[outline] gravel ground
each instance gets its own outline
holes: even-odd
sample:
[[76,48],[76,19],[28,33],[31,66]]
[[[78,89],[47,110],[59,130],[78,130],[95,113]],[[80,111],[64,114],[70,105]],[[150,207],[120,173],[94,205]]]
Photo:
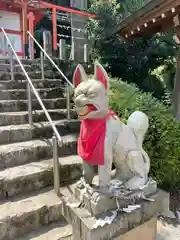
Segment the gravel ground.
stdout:
[[[173,219],[172,216],[164,217],[165,216],[160,216],[158,220],[157,229],[157,240],[180,240],[180,217],[179,215],[179,219],[174,217]],[[180,190],[175,190],[170,192],[170,210],[173,212],[169,215],[173,215],[174,212],[177,218],[177,214],[178,209],[180,214],[180,212]]]
[[180,220],[179,222],[176,218],[172,218],[164,217],[160,216],[158,220],[157,229],[157,239],[155,240],[180,240]]

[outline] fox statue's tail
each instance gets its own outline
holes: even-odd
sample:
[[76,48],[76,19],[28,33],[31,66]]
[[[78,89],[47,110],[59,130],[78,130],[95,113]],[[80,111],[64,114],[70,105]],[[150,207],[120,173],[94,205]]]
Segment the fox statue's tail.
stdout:
[[148,129],[149,125],[149,120],[147,116],[147,115],[140,111],[136,111],[132,113],[128,119],[127,124],[128,127],[132,130],[136,137],[139,148],[143,156],[146,165],[146,169],[148,173],[149,172],[150,166],[150,160],[148,155],[144,150],[142,146],[144,139],[144,137]]

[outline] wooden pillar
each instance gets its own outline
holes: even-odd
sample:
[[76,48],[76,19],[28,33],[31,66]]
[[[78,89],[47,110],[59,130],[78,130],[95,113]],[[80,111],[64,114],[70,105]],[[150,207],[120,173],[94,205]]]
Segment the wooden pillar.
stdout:
[[24,1],[22,5],[22,9],[23,25],[23,39],[24,51],[25,57],[28,57],[28,39],[27,26],[28,22],[27,13],[28,3]]
[[175,80],[173,94],[173,100],[174,114],[176,118],[177,121],[180,121],[180,39],[179,35],[180,31],[180,19],[178,15],[174,17],[174,22],[175,30],[177,34],[175,35],[174,39],[178,47],[178,54],[177,58],[176,73]]
[[55,53],[57,50],[57,28],[56,13],[56,8],[53,8],[52,11],[52,17],[53,31],[53,49]]
[[[29,26],[29,31],[34,38],[34,23],[35,17],[33,12],[31,12],[28,14]],[[33,39],[29,38],[30,42],[29,40],[29,50],[30,58],[33,59],[34,59],[34,43]]]

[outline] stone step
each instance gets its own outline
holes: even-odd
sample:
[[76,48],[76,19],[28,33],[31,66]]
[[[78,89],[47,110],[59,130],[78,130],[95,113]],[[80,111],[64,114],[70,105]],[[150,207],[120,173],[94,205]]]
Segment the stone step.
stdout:
[[[23,124],[28,124],[28,111],[22,111],[18,112],[8,112],[0,113],[0,126],[14,125]],[[67,110],[65,109],[47,109],[48,112],[53,120],[59,120],[66,119],[67,117]],[[33,113],[33,122],[40,122],[47,121],[47,118],[43,110],[34,110]],[[70,114],[72,119],[76,119],[77,117],[75,110],[71,110]]]
[[[40,64],[40,58],[36,59],[21,59],[22,64],[24,65],[39,64]],[[15,65],[19,64],[17,60],[15,59],[14,58],[14,63]],[[49,62],[47,60],[46,59],[45,63]],[[6,63],[9,63],[9,61],[6,61]]]
[[[40,65],[40,58],[35,58],[37,59],[21,59],[22,64],[24,65],[28,65],[35,64]],[[51,64],[49,60],[47,58],[44,60],[44,64]],[[56,60],[60,60],[55,57],[51,57],[52,60],[56,62]],[[19,64],[15,58],[14,60],[14,64]],[[4,60],[6,60],[6,63],[9,63],[9,58],[8,61],[6,57]],[[63,59],[62,62],[64,62]]]
[[[28,109],[28,100],[3,100],[1,101],[0,102],[0,112],[10,112],[27,111]],[[43,102],[47,110],[48,109],[65,109],[66,107],[66,98],[54,98],[50,99],[41,99]],[[42,108],[39,103],[37,99],[33,99],[32,102],[32,106],[33,110],[41,110]]]
[[[27,141],[35,139],[44,138],[51,138],[53,135],[53,131],[51,126],[49,122],[41,122],[39,123],[34,123],[33,126],[28,125],[30,124],[16,125],[0,126],[0,144],[6,144],[16,142]],[[80,126],[80,122],[79,120],[75,120],[71,119],[73,120],[63,120],[53,121],[59,133],[63,136],[70,133],[75,133],[79,132]]]
[[[61,78],[61,77],[60,73],[58,73],[54,71],[50,70],[46,70],[45,72],[44,70],[44,74],[45,78],[50,79],[54,79]],[[41,71],[28,71],[27,73],[30,78],[33,79],[39,79],[43,76],[42,75]],[[20,72],[14,72],[14,80],[26,80],[26,78],[24,74]],[[1,73],[0,78],[0,80],[5,80],[3,81],[8,80],[6,81],[11,80],[11,74],[7,72],[3,73]]]
[[4,58],[0,58],[0,64],[5,64],[7,60],[7,58],[2,59]]
[[[43,188],[53,185],[53,159],[44,160],[39,162],[33,162],[28,164],[10,168],[0,171],[0,198],[5,199],[13,196],[17,196],[18,194],[22,194],[34,191],[37,191]],[[60,181],[62,185],[72,183],[72,181],[78,180],[82,174],[82,163],[80,157],[76,155],[64,157],[59,158],[60,168]]]
[[62,203],[60,199],[52,189],[46,189],[42,192],[39,191],[32,196],[24,196],[21,198],[12,198],[11,201],[7,201],[0,204],[0,240],[11,240],[18,239],[22,236],[40,228],[54,222],[64,220],[62,217]]
[[[41,68],[40,64],[30,64],[32,65],[25,64],[27,65],[22,65],[25,67],[26,71],[38,70],[39,72],[41,69]],[[0,63],[0,71],[4,71],[9,72],[11,71],[10,66],[10,64],[6,63]],[[22,69],[20,65],[18,63],[17,65],[13,65],[13,69],[15,73],[16,72],[22,73]],[[50,65],[46,64],[44,64],[44,68],[45,72],[47,70],[52,70],[52,67]]]
[[[25,164],[32,162],[36,162],[44,159],[51,158],[53,155],[52,139],[44,139],[40,140],[35,140],[22,142],[14,143],[3,145],[1,145],[0,150],[0,169],[4,169]],[[72,134],[70,135],[62,136],[63,143],[62,147],[58,147],[59,157],[64,156],[65,156],[76,153],[77,140],[77,136],[76,134]]]
[[[0,92],[0,100],[14,100],[27,99],[27,90],[25,89],[1,89]],[[58,87],[54,88],[44,88],[36,89],[36,90],[39,94],[41,98],[48,98],[46,99],[52,98],[56,98],[63,97],[64,93],[64,89],[61,87]],[[33,92],[32,93],[32,99],[37,99]]]
[[59,222],[53,223],[47,226],[40,227],[40,229],[29,234],[23,237],[16,239],[15,240],[52,240],[73,240],[72,233],[72,227],[68,224],[66,222],[60,221]]
[[[60,79],[44,79],[46,80],[38,79],[33,79],[32,81],[35,88],[51,88],[60,87],[64,89],[64,85],[62,80]],[[8,80],[10,81],[0,81],[0,89],[26,89],[27,87],[27,82],[29,81],[25,80],[14,81]]]
[[9,72],[10,66],[10,64],[2,63],[0,63],[0,73],[7,72]]

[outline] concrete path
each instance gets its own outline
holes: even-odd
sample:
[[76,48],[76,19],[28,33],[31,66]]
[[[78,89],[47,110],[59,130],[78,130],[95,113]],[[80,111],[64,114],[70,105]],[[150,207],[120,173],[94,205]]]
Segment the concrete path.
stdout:
[[157,226],[157,240],[180,240],[180,223],[176,218],[160,217]]

